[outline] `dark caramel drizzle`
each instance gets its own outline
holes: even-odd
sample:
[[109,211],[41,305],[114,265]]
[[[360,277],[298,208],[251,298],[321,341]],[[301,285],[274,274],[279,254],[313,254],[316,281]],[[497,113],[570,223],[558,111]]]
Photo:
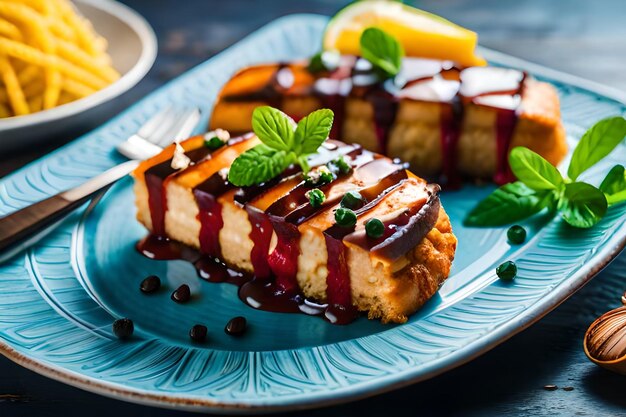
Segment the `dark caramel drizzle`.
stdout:
[[282,100],[283,94],[292,87],[293,81],[293,73],[292,75],[287,63],[279,63],[276,70],[267,84],[257,91],[243,94],[234,94],[226,96],[223,99],[228,102],[235,102],[262,101],[274,107],[280,107]]
[[[161,163],[155,165],[146,170],[146,175],[153,175],[162,179],[164,179],[180,171],[171,167],[172,159],[168,159],[168,160]],[[185,154],[191,161],[191,163],[197,163],[202,160],[209,155],[210,155],[211,151],[209,148],[203,146],[198,148],[185,152]]]
[[234,200],[238,203],[243,206],[248,204],[265,194],[269,190],[275,186],[284,182],[301,176],[301,168],[297,165],[293,165],[289,167],[279,175],[266,182],[257,185],[242,187],[235,193]]
[[[316,208],[310,205],[306,193],[313,188],[309,186],[302,180],[291,190],[284,196],[273,203],[266,211],[267,214],[284,220],[295,225],[300,225],[307,219],[313,216],[323,209],[328,206],[329,202],[326,202],[326,206],[321,206]],[[362,164],[367,159],[372,157],[371,152],[363,153],[362,147],[358,147],[345,155],[349,160],[354,169]],[[327,194],[330,189],[340,183],[347,181],[350,177],[350,173],[339,175],[337,179],[330,183],[322,185],[318,188]],[[329,162],[333,158],[327,158]],[[336,155],[333,152],[332,156]]]
[[199,194],[210,195],[216,198],[235,188],[227,179],[224,173],[218,171],[210,176],[209,178],[198,185],[194,189],[194,194],[199,195]]
[[372,254],[386,258],[393,259],[400,257],[419,244],[435,225],[440,211],[440,202],[438,194],[440,190],[439,185],[426,185],[427,199],[423,205],[416,204],[408,207],[396,216],[384,220],[385,231],[382,237],[375,239],[368,237],[363,230],[349,234],[342,239],[346,242],[350,242],[370,251]]
[[[355,211],[357,218],[370,210],[374,209],[387,194],[397,187],[401,185],[403,181],[407,179],[406,171],[400,165],[398,168],[390,172],[386,175],[376,184],[359,191],[360,195],[368,202],[362,207]],[[355,231],[355,227],[349,228],[334,224],[323,232],[335,239],[342,240],[348,235]]]
[[[145,174],[146,180],[149,176],[158,178],[162,181],[173,178],[178,175],[182,175],[186,170],[178,170],[171,167],[172,157],[166,161],[155,165],[146,170]],[[205,146],[201,146],[184,153],[190,160],[192,166],[196,164],[204,162],[212,158],[212,152],[220,150],[224,148],[220,148],[213,150]],[[238,136],[229,140],[225,146],[232,146],[255,137],[253,134],[246,134],[244,135]],[[209,178],[204,182],[213,182],[217,179]],[[198,189],[202,189],[204,183],[196,187]]]

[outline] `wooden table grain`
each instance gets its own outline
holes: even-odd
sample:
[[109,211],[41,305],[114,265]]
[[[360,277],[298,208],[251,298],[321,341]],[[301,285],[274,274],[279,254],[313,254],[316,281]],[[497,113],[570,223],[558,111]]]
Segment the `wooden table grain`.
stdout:
[[[481,357],[452,371],[428,381],[386,394],[339,406],[293,414],[300,416],[350,416],[369,417],[392,414],[396,416],[515,416],[519,415],[570,416],[626,415],[626,378],[598,368],[586,359],[582,350],[583,333],[593,319],[605,311],[620,305],[621,294],[626,288],[626,254],[622,254],[583,289],[539,322]],[[621,89],[626,91],[626,2],[619,0],[480,0],[425,0],[412,3],[478,31],[482,45]],[[153,26],[159,38],[159,55],[155,65],[146,78],[119,102],[119,111],[177,75],[208,58],[276,17],[297,12],[332,13],[347,1],[317,0],[277,0],[267,1],[237,0],[125,0],[127,4],[139,11]],[[0,357],[0,416],[182,416],[191,414],[136,405],[94,395],[43,377]],[[60,138],[47,146],[0,156],[0,176],[7,174],[74,138]],[[558,385],[556,390],[543,389],[548,384]]]

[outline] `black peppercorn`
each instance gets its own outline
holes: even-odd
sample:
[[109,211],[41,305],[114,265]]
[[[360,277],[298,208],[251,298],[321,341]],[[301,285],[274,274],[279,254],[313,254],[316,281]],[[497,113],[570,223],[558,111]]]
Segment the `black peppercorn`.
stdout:
[[247,327],[247,321],[245,317],[239,316],[233,318],[229,321],[225,327],[226,334],[233,336],[238,336],[242,335],[245,331]]
[[183,284],[174,291],[171,295],[171,299],[176,302],[179,303],[184,303],[190,300],[191,296],[190,289],[188,285],[187,284]]
[[124,340],[129,339],[132,335],[134,331],[134,326],[133,321],[127,318],[123,318],[114,321],[112,326],[113,332],[117,338]]
[[159,277],[155,275],[152,275],[147,277],[141,282],[140,287],[141,292],[148,294],[156,292],[160,287],[161,285],[161,281]]
[[203,342],[206,340],[207,334],[207,327],[203,325],[197,324],[190,329],[189,334],[190,337],[193,341],[198,342]]

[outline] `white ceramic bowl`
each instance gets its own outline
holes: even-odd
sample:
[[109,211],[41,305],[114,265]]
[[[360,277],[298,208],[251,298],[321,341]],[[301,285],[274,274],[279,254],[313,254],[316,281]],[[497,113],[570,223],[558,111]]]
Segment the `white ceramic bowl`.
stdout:
[[0,152],[15,149],[81,133],[98,125],[115,112],[115,99],[135,85],[142,79],[153,65],[157,52],[157,42],[155,34],[145,19],[127,6],[112,0],[74,0],[77,7],[83,15],[91,21],[96,31],[108,40],[108,50],[114,66],[122,76],[116,82],[89,96],[55,108],[23,116],[0,119]]

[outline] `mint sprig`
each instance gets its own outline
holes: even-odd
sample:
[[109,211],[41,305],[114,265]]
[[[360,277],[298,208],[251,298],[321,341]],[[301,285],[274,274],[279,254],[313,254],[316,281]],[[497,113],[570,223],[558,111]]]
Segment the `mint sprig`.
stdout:
[[563,192],[558,204],[558,207],[565,221],[572,226],[580,228],[589,228],[599,222],[606,213],[608,205],[605,195],[597,188],[589,184],[582,182],[574,182],[565,185]]
[[517,178],[530,188],[537,191],[548,190],[558,190],[563,184],[563,179],[561,175],[554,166],[534,152],[527,148],[523,147],[517,147],[512,149],[509,157],[511,169]]
[[615,204],[621,202],[626,201],[626,172],[624,166],[620,165],[615,165],[609,172],[600,185],[599,189],[606,195],[608,204]]
[[574,152],[568,170],[568,175],[571,180],[575,182],[579,175],[608,155],[617,145],[621,143],[626,134],[626,119],[621,116],[616,116],[599,121],[584,134]]
[[242,154],[234,160],[229,171],[228,180],[236,186],[248,186],[264,182],[280,174],[286,167],[295,162],[293,158],[287,155],[286,151],[273,149],[264,144],[262,144],[250,149]]
[[304,173],[309,171],[307,156],[316,152],[321,145],[327,138],[331,130],[334,116],[332,111],[328,109],[321,109],[313,112],[302,119],[297,123],[283,112],[269,106],[259,106],[253,112],[252,124],[254,132],[262,143],[244,152],[234,160],[229,170],[228,179],[235,186],[249,186],[265,182],[275,177],[285,170],[289,165],[298,164]]
[[268,106],[263,106],[255,109],[252,118],[252,127],[254,132],[261,141],[269,147],[278,150],[289,151],[294,146],[294,131],[296,124],[294,120],[278,109]]
[[546,209],[560,212],[565,222],[577,228],[590,228],[599,222],[606,213],[608,206],[626,202],[626,174],[623,165],[616,165],[609,172],[599,187],[578,180],[579,176],[613,151],[626,137],[626,119],[619,116],[600,120],[584,134],[574,151],[568,170],[568,177],[563,177],[556,168],[538,154],[524,147],[515,147],[509,155],[510,168],[519,181],[499,187],[469,212],[464,221],[466,226],[501,226],[522,220]]
[[[402,44],[394,37],[382,30],[376,27],[369,27],[363,31],[359,40],[361,57],[369,61],[382,79],[393,78],[400,72],[403,58],[405,54]],[[339,67],[341,59],[339,52],[335,50],[322,50],[311,57],[307,66],[308,71],[314,74],[325,71],[334,71]]]
[[332,128],[333,122],[333,112],[328,109],[322,109],[311,113],[307,116],[301,119],[298,123],[294,133],[294,151],[299,155],[307,155],[317,152],[317,150],[327,138]]
[[385,76],[389,78],[393,77],[400,72],[404,50],[400,42],[394,37],[388,34],[384,31],[375,27],[370,27],[364,30],[360,38],[360,47],[362,57],[366,59]]
[[553,206],[549,191],[539,193],[526,186],[523,182],[519,181],[507,184],[497,189],[490,195],[475,206],[466,217],[464,222],[466,226],[501,226],[518,221],[531,216],[537,213],[547,206]]

